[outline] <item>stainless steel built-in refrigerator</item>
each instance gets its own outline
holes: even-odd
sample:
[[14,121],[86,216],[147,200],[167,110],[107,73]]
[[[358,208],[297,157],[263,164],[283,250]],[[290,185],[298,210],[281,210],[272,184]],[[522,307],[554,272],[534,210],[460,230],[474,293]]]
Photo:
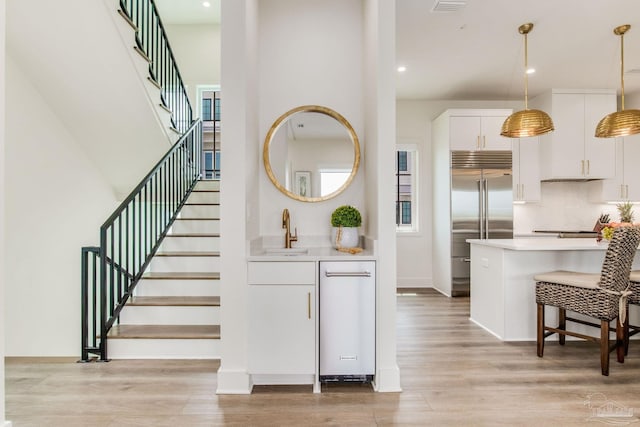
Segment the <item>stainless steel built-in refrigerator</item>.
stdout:
[[512,175],[512,151],[451,151],[451,236],[452,296],[470,295],[470,246],[466,239],[497,239],[513,237]]

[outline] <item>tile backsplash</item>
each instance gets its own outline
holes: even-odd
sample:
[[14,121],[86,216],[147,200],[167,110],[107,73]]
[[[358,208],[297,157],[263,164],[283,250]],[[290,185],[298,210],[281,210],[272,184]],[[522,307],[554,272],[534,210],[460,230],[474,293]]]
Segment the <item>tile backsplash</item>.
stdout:
[[[530,233],[534,230],[591,230],[600,214],[605,213],[610,214],[611,220],[618,221],[619,217],[615,204],[609,204],[593,203],[588,201],[588,182],[542,182],[541,187],[541,201],[537,203],[514,204],[513,208],[514,222],[514,234],[525,234]],[[640,213],[640,204],[637,209]]]

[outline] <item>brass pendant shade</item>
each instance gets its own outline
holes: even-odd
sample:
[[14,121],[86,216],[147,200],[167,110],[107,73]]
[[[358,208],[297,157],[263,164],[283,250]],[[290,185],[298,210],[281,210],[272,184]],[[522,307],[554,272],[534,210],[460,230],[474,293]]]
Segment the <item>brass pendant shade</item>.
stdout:
[[640,110],[633,109],[629,110],[624,110],[624,34],[630,29],[630,25],[622,25],[614,29],[614,34],[620,36],[621,44],[621,110],[607,115],[599,122],[596,128],[595,136],[605,138],[618,137],[632,135],[640,133]]
[[532,23],[522,24],[518,29],[519,33],[524,35],[524,49],[525,53],[524,70],[525,102],[525,109],[514,113],[507,118],[502,126],[501,135],[510,138],[517,138],[537,136],[547,133],[554,130],[554,126],[552,120],[548,114],[543,111],[535,109],[528,109],[528,76],[527,72],[528,66],[528,52],[527,35],[534,28]]

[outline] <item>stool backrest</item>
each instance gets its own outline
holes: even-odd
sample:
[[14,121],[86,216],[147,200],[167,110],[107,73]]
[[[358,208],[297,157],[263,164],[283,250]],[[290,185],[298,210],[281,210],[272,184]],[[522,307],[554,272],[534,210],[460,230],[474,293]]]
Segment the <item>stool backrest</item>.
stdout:
[[629,281],[629,275],[632,263],[640,242],[640,228],[633,226],[621,226],[615,228],[613,235],[606,252],[604,261],[602,266],[600,287],[615,291],[621,291],[627,288]]

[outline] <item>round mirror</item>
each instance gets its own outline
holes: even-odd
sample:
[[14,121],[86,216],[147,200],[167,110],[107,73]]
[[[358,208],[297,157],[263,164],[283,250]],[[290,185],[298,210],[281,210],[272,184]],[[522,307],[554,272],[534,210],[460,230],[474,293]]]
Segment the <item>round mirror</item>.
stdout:
[[360,147],[356,133],[348,121],[338,113],[328,108],[319,106],[301,106],[286,112],[274,122],[266,136],[263,151],[264,165],[268,176],[275,186],[286,195],[299,201],[314,202],[327,200],[336,196],[346,189],[356,175],[360,160]]

